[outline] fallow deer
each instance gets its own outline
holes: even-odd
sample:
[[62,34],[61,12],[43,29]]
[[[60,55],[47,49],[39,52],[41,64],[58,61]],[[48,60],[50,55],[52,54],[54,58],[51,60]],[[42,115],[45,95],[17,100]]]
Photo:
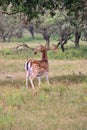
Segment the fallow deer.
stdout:
[[49,85],[49,82],[48,73],[49,67],[47,53],[48,50],[56,50],[56,46],[53,48],[49,48],[45,46],[41,45],[40,45],[34,50],[34,54],[37,54],[38,51],[41,52],[42,55],[41,60],[29,59],[28,60],[25,64],[26,76],[26,88],[28,88],[28,78],[30,81],[30,83],[32,87],[32,89],[35,89],[33,82],[34,78],[37,77],[38,77],[39,84],[40,86],[41,80],[41,76],[44,75],[46,76],[46,79]]

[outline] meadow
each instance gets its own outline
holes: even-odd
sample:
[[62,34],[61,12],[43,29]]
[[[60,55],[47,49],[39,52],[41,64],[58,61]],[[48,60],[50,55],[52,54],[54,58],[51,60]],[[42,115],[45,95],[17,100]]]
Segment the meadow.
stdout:
[[[86,43],[82,42],[79,49],[75,49],[73,44],[71,43],[67,44],[65,47],[65,52],[63,53],[60,48],[59,48],[57,52],[50,51],[48,52],[49,62],[49,75],[50,85],[48,86],[46,82],[45,77],[42,77],[42,81],[41,86],[38,86],[38,83],[36,78],[34,81],[35,86],[35,90],[31,90],[30,83],[28,89],[26,89],[25,84],[25,74],[24,65],[27,59],[30,58],[40,59],[40,54],[39,52],[37,56],[34,55],[32,50],[28,49],[23,49],[17,50],[13,49],[18,45],[22,43],[18,42],[15,42],[17,43],[12,42],[14,43],[0,43],[0,130],[87,130],[87,47]],[[33,47],[37,46],[40,40],[36,39],[38,40],[27,42],[29,46]],[[44,41],[40,41],[43,43],[44,45]]]

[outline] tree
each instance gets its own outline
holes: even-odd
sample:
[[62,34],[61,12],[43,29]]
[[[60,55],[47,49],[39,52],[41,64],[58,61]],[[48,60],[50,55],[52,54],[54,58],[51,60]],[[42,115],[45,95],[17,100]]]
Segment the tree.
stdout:
[[43,38],[46,42],[46,46],[50,47],[48,46],[50,46],[50,39],[52,35],[55,31],[54,24],[54,19],[50,16],[49,11],[46,11],[44,15],[42,16],[43,15],[39,15],[37,20],[36,21],[36,26],[35,24],[36,30],[36,32],[41,34],[43,37]]
[[34,30],[34,24],[32,20],[30,23],[29,21],[27,25],[25,25],[25,27],[30,33],[33,39],[34,37],[35,39]]
[[11,16],[5,14],[1,14],[3,15],[0,15],[0,37],[2,38],[3,42],[7,41],[11,41],[9,40],[13,37],[19,37],[17,38],[22,37],[23,29],[23,25],[21,21],[20,23],[19,14],[15,15],[11,15]]
[[[35,18],[37,17],[38,19],[39,14],[44,15],[48,9],[49,11],[49,13],[51,17],[53,17],[57,14],[56,13],[58,10],[63,12],[63,14],[64,16],[66,12],[66,18],[70,24],[71,28],[73,25],[74,29],[75,41],[75,46],[78,47],[79,47],[79,41],[81,37],[81,33],[83,30],[84,25],[87,26],[87,0],[61,0],[63,1],[59,0],[31,0],[33,1],[29,0],[13,0],[15,1],[11,0],[1,0],[0,2],[0,6],[2,6],[4,11],[0,12],[3,13],[7,13],[9,15],[20,12],[25,14],[25,17],[26,15],[28,19],[26,20],[31,21],[31,19]],[[47,28],[43,29],[43,35],[44,39],[48,41],[48,45],[49,43],[50,37],[51,35],[47,32],[49,32]],[[70,35],[71,33],[70,31],[70,33],[66,35],[66,32],[64,35],[64,31],[62,28],[62,33],[60,34],[63,34],[61,38],[62,39],[67,39],[63,42],[61,43],[63,44],[67,43],[67,41]],[[11,10],[13,12],[6,12],[7,10],[8,5],[10,5],[10,1],[12,3]],[[32,35],[34,34],[31,31]],[[61,23],[60,24],[61,26]]]
[[27,14],[30,19],[34,17],[37,17],[39,13],[40,14],[44,14],[45,12],[43,11],[48,10],[50,10],[50,14],[53,16],[55,14],[55,10],[61,9],[59,10],[65,10],[65,9],[67,10],[67,14],[70,15],[77,16],[75,17],[80,16],[80,17],[83,21],[84,17],[85,19],[87,15],[87,1],[85,0],[61,0],[63,1],[59,0],[31,0],[33,1],[29,0],[13,0],[15,1],[11,0],[0,0],[0,7],[1,5],[6,12],[6,10],[10,2],[12,2],[13,7],[12,8],[13,13],[14,11],[17,12],[22,12],[26,14]]

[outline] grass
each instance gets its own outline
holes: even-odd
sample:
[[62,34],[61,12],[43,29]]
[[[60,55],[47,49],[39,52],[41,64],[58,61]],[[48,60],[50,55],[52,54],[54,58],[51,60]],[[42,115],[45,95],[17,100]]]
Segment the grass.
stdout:
[[[81,43],[80,48],[74,48],[74,46],[71,42],[66,45],[65,46],[65,50],[64,54],[60,48],[59,48],[57,52],[54,53],[54,51],[49,51],[48,53],[48,57],[51,59],[56,59],[61,60],[65,59],[70,60],[87,59],[87,46],[85,42],[84,45],[81,41],[80,45]],[[19,51],[12,49],[15,47],[20,44],[22,43],[13,43],[13,45],[12,43],[10,47],[10,44],[0,45],[3,47],[0,47],[1,48],[0,51],[0,56],[1,58],[5,57],[9,59],[21,59],[21,57],[24,59],[31,57],[35,57],[35,55],[33,54],[32,50],[29,49],[25,50],[24,49],[22,50],[20,49]],[[26,43],[28,44],[28,45],[33,47],[33,48],[38,45],[39,45],[38,39],[37,41],[33,42],[34,41]],[[44,44],[43,41],[42,39],[42,43]],[[40,57],[39,55],[37,56],[36,57]]]
[[42,88],[38,88],[34,91],[24,89],[26,88],[21,87],[20,89],[16,88],[12,88],[10,87],[4,88],[4,91],[1,87],[2,92],[1,99],[2,102],[0,104],[1,105],[0,112],[2,116],[0,116],[0,125],[2,129],[13,129],[11,130],[20,129],[25,130],[29,129],[33,130],[36,129],[41,130],[39,129],[46,130],[50,129],[52,130],[56,129],[67,130],[77,130],[82,129],[86,130],[87,128],[86,122],[87,120],[87,108],[86,110],[87,104],[87,97],[85,89],[86,91],[87,89],[87,84],[84,83],[73,87],[73,85],[69,86],[59,85],[52,86],[51,84],[50,88],[44,85]]
[[[63,54],[61,50],[59,49],[58,53],[51,52],[53,51],[48,52],[49,61],[50,69],[49,73],[50,81],[50,85],[48,86],[46,82],[44,76],[42,79],[42,83],[40,87],[39,88],[37,80],[36,78],[34,82],[35,86],[35,90],[30,89],[30,82],[29,85],[29,89],[25,89],[25,77],[24,64],[26,60],[27,59],[31,57],[39,59],[40,55],[34,56],[32,51],[28,50],[27,51],[23,50],[17,52],[12,49],[13,47],[17,45],[18,44],[12,43],[14,44],[9,43],[11,44],[1,45],[0,48],[0,130],[87,130],[87,59],[86,61],[87,55],[87,46],[81,44],[81,46],[79,50],[78,49],[74,49],[71,45],[66,46],[66,50]],[[31,45],[31,46],[36,45],[36,43],[32,44]]]
[[[30,34],[27,33],[27,35],[24,35],[22,38],[17,39],[16,38],[12,40],[19,43],[19,42],[30,42],[32,44],[33,41],[33,44],[37,42],[39,43],[39,42],[43,42],[43,36],[39,34],[35,34],[35,38],[32,38],[32,36]],[[39,41],[39,42],[38,41]]]
[[83,59],[87,59],[87,46],[85,45],[81,45],[79,49],[77,48],[75,48],[71,45],[66,45],[65,48],[65,52],[63,53],[60,48],[58,52],[54,54],[54,52],[49,52],[50,56],[48,57],[55,59],[53,58],[58,59],[65,59],[74,60]]

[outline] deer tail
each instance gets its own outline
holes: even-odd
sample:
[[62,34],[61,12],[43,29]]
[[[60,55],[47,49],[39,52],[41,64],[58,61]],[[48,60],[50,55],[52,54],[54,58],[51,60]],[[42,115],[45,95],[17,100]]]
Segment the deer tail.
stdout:
[[25,70],[29,71],[28,70],[28,62],[26,62],[25,65]]

